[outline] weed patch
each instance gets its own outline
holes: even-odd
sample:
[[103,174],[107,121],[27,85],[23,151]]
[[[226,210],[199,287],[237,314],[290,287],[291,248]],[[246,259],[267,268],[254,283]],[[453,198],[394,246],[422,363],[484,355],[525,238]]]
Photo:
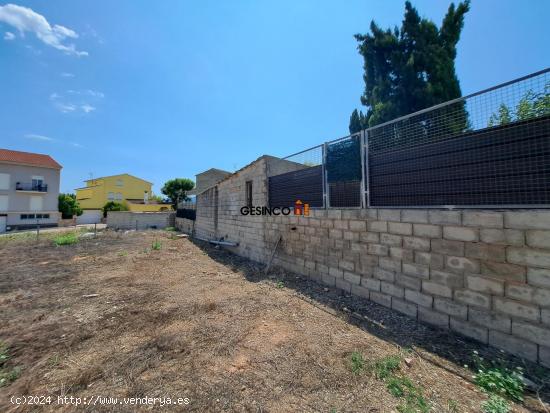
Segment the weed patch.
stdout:
[[508,413],[510,410],[509,404],[506,399],[500,396],[492,394],[494,395],[490,395],[489,399],[482,404],[482,413]]
[[393,375],[393,373],[399,369],[400,361],[400,356],[389,356],[375,362],[374,366],[374,370],[376,378],[383,380]]
[[351,353],[350,358],[350,367],[351,371],[355,374],[359,374],[362,373],[365,368],[365,361],[363,357],[362,353],[358,352],[359,351],[355,351]]
[[0,387],[6,386],[10,384],[17,379],[20,375],[20,371],[21,371],[19,367],[15,367],[11,369],[5,366],[6,362],[10,359],[9,350],[8,346],[4,343],[0,341]]
[[523,402],[524,387],[521,368],[511,369],[501,360],[494,362],[488,363],[474,351],[474,362],[477,372],[474,376],[474,380],[477,385],[490,395],[496,395],[502,397],[508,398],[515,401]]
[[78,242],[78,238],[76,234],[74,233],[68,233],[66,234],[60,235],[54,238],[54,242],[57,246],[70,245],[74,244]]
[[152,247],[151,245],[152,250],[160,250],[162,247],[162,243],[160,241],[156,240],[152,242]]

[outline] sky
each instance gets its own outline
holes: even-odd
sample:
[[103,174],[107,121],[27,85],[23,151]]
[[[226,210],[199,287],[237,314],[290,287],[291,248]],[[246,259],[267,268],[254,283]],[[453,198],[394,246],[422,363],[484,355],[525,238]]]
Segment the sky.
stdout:
[[[158,194],[164,182],[175,177],[190,177],[212,167],[234,171],[264,154],[284,156],[347,134],[350,113],[361,105],[359,99],[363,90],[362,63],[353,34],[367,32],[372,18],[382,27],[401,25],[405,1],[369,0],[286,0],[184,1],[98,0],[83,2],[69,0],[0,2],[0,148],[49,154],[62,165],[61,191],[72,192],[90,178],[127,172],[154,183],[153,191]],[[548,28],[549,0],[473,0],[458,47],[456,69],[464,95],[534,72],[550,66],[550,32]],[[439,0],[417,0],[412,2],[423,16],[440,24],[450,2]]]

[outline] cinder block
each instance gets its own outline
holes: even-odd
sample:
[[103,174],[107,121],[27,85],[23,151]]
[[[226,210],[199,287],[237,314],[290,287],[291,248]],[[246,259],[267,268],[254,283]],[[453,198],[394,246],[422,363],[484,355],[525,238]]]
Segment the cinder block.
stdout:
[[360,234],[360,239],[362,242],[371,243],[379,243],[380,241],[380,233],[374,232],[363,232],[361,233]]
[[418,308],[415,304],[409,303],[407,302],[394,297],[393,299],[392,297],[392,309],[406,315],[416,319],[417,317]]
[[525,282],[526,278],[526,267],[513,264],[501,263],[489,261],[481,261],[481,274],[509,281],[518,282]]
[[401,247],[402,245],[402,237],[398,235],[394,235],[385,233],[381,233],[380,236],[380,243],[385,245],[397,247]]
[[493,312],[483,311],[469,307],[468,312],[468,320],[473,323],[486,327],[490,329],[497,330],[506,333],[511,333],[511,318],[507,316],[501,315]]
[[354,284],[359,285],[361,281],[361,276],[357,274],[347,271],[345,271],[344,274],[344,279],[352,284]]
[[422,292],[427,294],[440,296],[450,298],[452,298],[452,289],[449,287],[444,285],[429,281],[423,280],[422,283]]
[[343,237],[343,231],[341,230],[334,229],[330,229],[329,232],[329,238],[334,239],[342,239]]
[[331,267],[330,269],[329,267],[329,275],[330,275],[337,278],[343,278],[343,270],[338,268]]
[[445,328],[449,328],[449,322],[450,316],[446,314],[441,313],[422,307],[418,307],[418,319],[423,322],[440,327]]
[[327,217],[330,219],[336,219],[341,220],[342,218],[342,211],[338,209],[328,209],[327,212]]
[[394,282],[395,280],[395,273],[392,271],[385,270],[381,268],[374,268],[373,274],[375,279],[376,278],[385,281],[390,282]]
[[359,285],[353,284],[351,286],[351,294],[354,295],[368,299],[370,298],[370,294],[369,290]]
[[550,211],[512,211],[504,213],[505,223],[505,228],[522,229],[550,229]]
[[506,288],[506,296],[517,300],[524,301],[538,305],[542,307],[550,307],[550,289],[543,288],[537,287],[532,287],[528,285],[508,284]]
[[395,297],[402,298],[404,297],[404,288],[400,286],[395,285],[395,284],[382,281],[381,284],[381,292]]
[[374,291],[380,291],[380,285],[381,281],[377,279],[371,278],[367,278],[363,277],[360,284],[369,290]]
[[473,273],[480,273],[480,264],[477,260],[473,260],[468,258],[451,256],[447,256],[445,260],[445,267],[448,271],[460,273],[466,272]]
[[430,308],[432,307],[433,300],[432,296],[421,293],[421,292],[405,288],[405,299],[414,303],[420,306]]
[[506,253],[508,262],[523,265],[546,268],[550,268],[550,250],[545,250],[525,248],[507,247]]
[[355,266],[354,262],[342,260],[340,260],[339,263],[339,268],[349,271],[353,271],[355,270]]
[[351,293],[351,283],[341,278],[336,278],[335,283],[336,288],[342,290],[346,292]]
[[480,231],[480,237],[481,241],[490,244],[508,245],[515,246],[523,246],[525,243],[525,236],[524,231],[512,229],[488,229],[482,228]]
[[393,222],[389,222],[388,225],[388,229],[389,233],[393,234],[404,235],[412,235],[412,224],[408,223]]
[[535,362],[537,361],[537,345],[532,342],[507,334],[494,330],[490,330],[489,335],[489,344],[494,347],[501,349],[510,353],[529,360]]
[[454,295],[454,299],[459,302],[472,306],[486,309],[490,309],[491,305],[491,300],[490,296],[486,295],[470,290],[463,289],[455,291]]
[[547,288],[550,288],[550,269],[531,268],[527,268],[527,281],[530,285]]
[[401,272],[401,261],[399,260],[387,257],[380,257],[379,260],[379,266],[384,269],[396,272]]
[[496,245],[481,243],[465,243],[465,256],[470,258],[474,258],[486,260],[490,260],[500,262],[505,262],[506,258],[505,247],[500,245]]
[[402,270],[404,274],[424,279],[428,279],[430,274],[429,267],[420,265],[418,264],[407,263],[403,263],[402,266]]
[[474,325],[465,321],[452,317],[450,319],[450,326],[451,330],[455,331],[463,335],[474,339],[484,343],[488,343],[488,334],[489,332],[487,328]]
[[390,255],[392,258],[399,259],[405,262],[413,262],[414,255],[412,250],[406,250],[402,248],[396,247],[390,247]]
[[503,214],[498,212],[491,212],[469,211],[463,211],[463,220],[462,222],[464,226],[482,227],[489,228],[503,228],[504,222]]
[[462,227],[454,226],[444,226],[443,229],[443,237],[448,240],[461,241],[475,242],[479,241],[479,230],[471,228]]
[[465,249],[464,242],[458,241],[453,241],[442,239],[431,239],[431,246],[432,252],[438,253],[446,255],[460,256],[464,256]]
[[546,309],[544,308],[542,309],[541,310],[541,320],[543,324],[550,325],[550,309]]
[[350,229],[349,228],[348,224],[348,220],[335,220],[333,225],[335,229],[346,230]]
[[413,224],[413,234],[418,237],[435,238],[442,238],[442,229],[440,226],[427,224]]
[[539,359],[538,359],[540,364],[548,368],[550,368],[550,347],[546,346],[539,346]]
[[428,211],[424,210],[420,210],[412,209],[408,210],[406,209],[401,211],[401,221],[403,222],[418,223],[428,223]]
[[396,284],[412,290],[415,290],[420,291],[421,289],[421,279],[413,277],[407,276],[401,273],[396,273],[395,277],[396,279]]
[[512,323],[512,335],[534,342],[541,345],[550,345],[550,328],[542,325],[536,325],[521,321],[513,320]]
[[352,209],[350,210],[342,210],[342,219],[345,220],[353,219],[357,219],[361,218],[361,211],[356,209]]
[[372,232],[387,232],[388,230],[388,226],[386,221],[368,221],[367,224],[368,230]]
[[433,305],[435,310],[458,318],[467,319],[468,310],[468,306],[458,303],[451,300],[437,297],[435,297]]
[[466,287],[467,289],[479,292],[496,295],[504,295],[504,282],[502,281],[491,278],[482,277],[478,275],[467,275],[465,281],[466,279]]
[[386,307],[391,308],[391,296],[383,293],[371,291],[370,294],[370,300],[376,303]]
[[526,237],[527,245],[530,247],[548,249],[550,249],[550,231],[536,230],[528,230],[526,233]]
[[461,211],[449,211],[429,210],[429,221],[431,224],[444,225],[461,225]]
[[401,211],[400,209],[381,209],[379,210],[378,211],[378,219],[382,221],[389,221],[398,222],[400,221]]
[[540,307],[520,302],[509,299],[498,297],[494,297],[493,302],[494,309],[498,312],[500,312],[516,317],[538,322],[541,318]]
[[375,244],[369,244],[368,247],[368,253],[373,255],[382,256],[387,256],[389,252],[389,248],[385,245]]
[[325,274],[322,274],[321,280],[323,284],[333,287],[336,285],[336,278],[333,276]]
[[351,231],[355,231],[362,232],[366,231],[367,225],[366,221],[354,220],[350,220],[349,223],[349,228]]
[[444,266],[444,259],[443,255],[434,253],[415,251],[414,255],[415,259],[415,263],[419,264],[426,265],[433,269],[442,269]]
[[368,208],[366,209],[362,209],[360,210],[361,216],[362,218],[366,218],[372,220],[377,220],[378,218],[378,210],[375,208]]
[[403,237],[403,247],[406,249],[421,251],[430,251],[430,241],[429,239],[414,237],[409,237],[405,236],[407,237]]

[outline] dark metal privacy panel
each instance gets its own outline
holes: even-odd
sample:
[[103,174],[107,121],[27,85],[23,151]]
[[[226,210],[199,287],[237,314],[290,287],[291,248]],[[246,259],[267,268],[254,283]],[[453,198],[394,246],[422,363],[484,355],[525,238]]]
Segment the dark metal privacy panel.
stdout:
[[298,199],[312,207],[323,207],[323,188],[322,165],[308,168],[279,175],[275,176],[269,178],[269,207],[292,207]]
[[356,181],[354,182],[341,182],[329,183],[329,188],[330,206],[335,208],[356,207],[361,207],[361,181]]
[[197,210],[193,209],[181,208],[183,209],[177,209],[176,213],[176,217],[181,218],[183,218],[191,220],[196,220],[196,211]]
[[394,150],[390,149],[369,152],[369,190],[371,206],[445,206],[546,205],[550,204],[550,116],[482,129],[443,141]]

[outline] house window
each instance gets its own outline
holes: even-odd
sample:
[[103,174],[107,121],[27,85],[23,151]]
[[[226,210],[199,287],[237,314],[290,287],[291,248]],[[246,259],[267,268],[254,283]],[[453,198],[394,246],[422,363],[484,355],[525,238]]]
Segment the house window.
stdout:
[[117,179],[116,182],[116,186],[121,187],[123,186],[123,180],[121,179]]
[[32,176],[32,180],[31,182],[33,191],[34,190],[43,188],[42,187],[44,182],[44,178],[41,176]]
[[41,211],[43,208],[43,197],[41,196],[31,196],[30,199],[30,205],[29,210],[34,211]]
[[8,209],[8,199],[9,201],[8,195],[0,195],[0,211],[7,211]]
[[122,193],[118,192],[117,192],[115,196],[115,199],[118,200],[122,200]]
[[50,215],[48,214],[36,214],[36,218],[39,219],[49,219],[50,217]]
[[246,181],[245,185],[246,187],[246,206],[251,207],[252,207],[253,202],[252,191],[253,190],[252,185],[252,181]]
[[7,190],[9,189],[10,179],[10,174],[4,173],[0,173],[0,190]]
[[36,214],[21,214],[20,217],[21,220],[24,220],[35,219],[35,217],[39,217],[34,215]]
[[113,201],[115,198],[115,197],[113,192],[109,192],[108,195],[108,199],[109,201]]

